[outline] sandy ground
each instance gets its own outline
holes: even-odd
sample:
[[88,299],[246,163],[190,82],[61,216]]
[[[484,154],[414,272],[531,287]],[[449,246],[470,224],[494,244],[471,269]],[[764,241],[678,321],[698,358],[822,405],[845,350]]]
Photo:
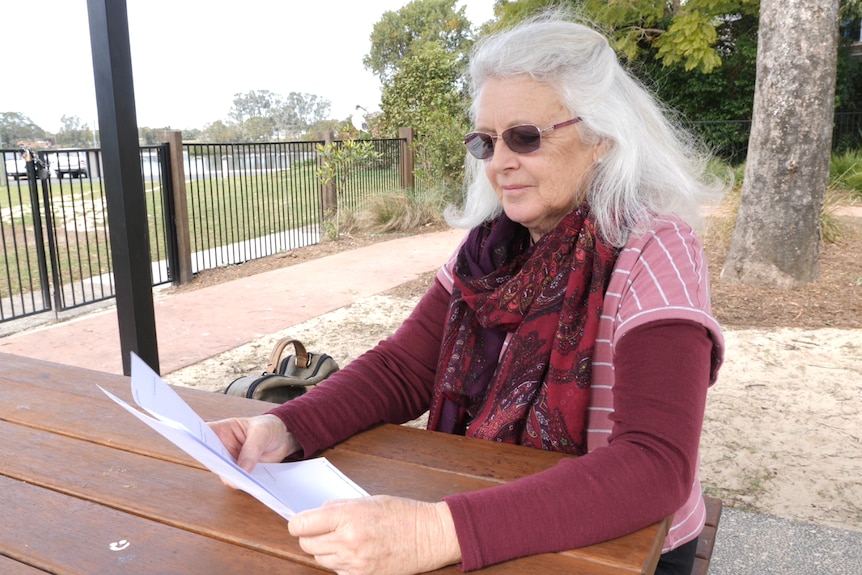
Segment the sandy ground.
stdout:
[[738,507],[788,518],[862,531],[862,405],[862,330],[780,328],[782,329],[725,331],[727,358],[718,382],[709,394],[702,440],[702,478],[707,490]]
[[[847,529],[862,530],[862,378],[862,330],[808,330],[784,328],[764,330],[726,330],[727,358],[716,386],[710,391],[702,441],[701,477],[707,492],[721,497],[728,506]],[[287,335],[301,339],[309,350],[330,353],[342,367],[393,331],[414,306],[417,298],[378,295],[248,344],[165,376],[170,383],[221,392],[236,377],[262,372],[274,342]]]

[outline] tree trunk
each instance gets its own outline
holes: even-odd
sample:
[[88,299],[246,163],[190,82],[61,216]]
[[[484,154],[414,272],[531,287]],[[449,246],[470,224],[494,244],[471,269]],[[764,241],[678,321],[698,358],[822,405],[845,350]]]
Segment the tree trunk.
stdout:
[[816,279],[819,273],[820,213],[829,175],[837,57],[839,0],[761,0],[756,79],[752,127],[739,211],[721,278],[725,281],[790,288]]

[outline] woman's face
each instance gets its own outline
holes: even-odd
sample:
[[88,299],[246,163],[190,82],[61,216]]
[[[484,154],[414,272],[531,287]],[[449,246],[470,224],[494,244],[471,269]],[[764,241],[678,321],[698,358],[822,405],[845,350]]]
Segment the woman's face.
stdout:
[[[542,134],[539,150],[527,153],[516,153],[509,149],[502,138],[497,138],[493,156],[484,161],[485,171],[501,202],[506,215],[512,220],[526,226],[535,241],[555,227],[562,218],[581,202],[590,167],[598,157],[598,146],[581,143],[578,124],[571,124]],[[532,124],[541,129],[572,119],[553,88],[526,77],[508,79],[490,78],[484,84],[478,102],[476,131],[496,135],[511,127],[522,124]]]

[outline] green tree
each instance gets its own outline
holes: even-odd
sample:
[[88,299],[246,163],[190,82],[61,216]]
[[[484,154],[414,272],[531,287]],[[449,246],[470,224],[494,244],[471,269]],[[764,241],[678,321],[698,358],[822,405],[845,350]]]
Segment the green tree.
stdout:
[[195,128],[185,129],[184,128],[182,136],[184,141],[200,141],[203,133],[203,130]]
[[455,9],[456,0],[415,0],[396,11],[386,12],[374,27],[371,50],[363,62],[381,79],[382,126],[391,132],[402,126],[413,127],[417,133],[416,143],[422,177],[444,189],[450,189],[463,178],[463,135],[467,130],[467,100],[464,87],[463,69],[473,40],[473,32],[463,8]]
[[280,95],[267,90],[259,90],[241,94],[236,94],[229,115],[234,131],[234,141],[260,141],[284,139],[295,139],[307,135],[311,128],[327,119],[330,113],[331,102],[321,97],[312,94],[291,92],[286,98]]
[[842,20],[854,20],[862,18],[862,0],[841,0],[840,7],[839,18]]
[[63,115],[61,118],[61,130],[56,134],[55,138],[56,146],[70,148],[81,148],[93,146],[93,135],[88,124],[82,123],[80,118],[76,116],[69,116]]
[[[172,129],[169,127],[154,128],[144,127],[139,127],[138,131],[139,133],[139,143],[142,145],[156,145],[161,143],[161,135],[164,131]],[[188,131],[183,134],[184,140],[188,135]]]
[[588,11],[607,27],[613,38],[617,52],[634,62],[640,57],[643,50],[651,48],[656,49],[655,58],[667,66],[679,64],[686,70],[697,70],[708,73],[721,65],[722,59],[719,47],[722,26],[731,18],[757,14],[760,0],[635,0],[624,2],[610,0],[586,0],[584,4]]
[[392,127],[407,126],[415,128],[418,136],[416,140],[419,175],[431,184],[438,184],[450,188],[462,179],[464,159],[463,135],[468,129],[466,97],[459,88],[460,78],[460,68],[457,64],[457,55],[447,52],[441,44],[433,41],[423,41],[415,45],[401,62],[400,68],[393,77],[391,82],[382,88],[383,123]]
[[0,147],[5,148],[16,148],[19,142],[31,142],[45,138],[49,135],[28,117],[18,112],[5,112],[0,115]]
[[862,110],[862,59],[851,56],[851,51],[854,41],[846,37],[841,37],[838,52],[837,80],[835,108],[840,112],[857,112]]
[[219,119],[205,126],[202,132],[202,139],[208,142],[219,143],[227,143],[240,141],[240,137],[236,125],[229,125]]
[[331,111],[331,101],[316,95],[305,93],[291,92],[283,101],[279,101],[274,114],[276,128],[279,135],[282,139],[292,140],[306,136],[312,128],[328,119]]
[[582,2],[578,1],[552,0],[522,0],[516,1],[496,0],[494,4],[495,19],[485,24],[483,34],[502,30],[510,27],[546,9],[558,6],[571,6],[578,10],[582,9]]
[[[754,94],[756,63],[758,21],[757,14],[722,18],[716,48],[722,59],[722,65],[708,73],[698,70],[686,71],[682,65],[667,66],[656,57],[656,49],[652,48],[643,51],[641,62],[633,66],[635,73],[656,92],[662,101],[681,113],[685,120],[696,122],[695,129],[720,157],[732,162],[740,162],[745,158]],[[726,123],[729,119],[736,123]]]
[[640,61],[645,50],[654,50],[652,57],[666,66],[680,65],[686,70],[697,70],[708,73],[722,64],[722,57],[719,48],[722,27],[728,16],[733,17],[756,14],[760,0],[570,0],[561,2],[553,0],[524,0],[516,2],[499,0],[495,4],[496,21],[490,29],[505,28],[551,6],[568,5],[576,12],[604,27],[617,53],[632,62]]
[[349,119],[338,120],[336,119],[324,119],[316,122],[309,127],[306,133],[300,140],[316,140],[325,139],[321,134],[331,132],[336,138],[343,139],[361,139],[362,136],[351,126]]
[[244,94],[240,93],[235,94],[232,107],[228,115],[236,126],[239,140],[249,142],[271,140],[275,138],[276,130],[276,124],[275,117],[281,105],[281,96],[267,90],[252,91]]
[[254,117],[271,117],[280,104],[281,98],[276,94],[268,90],[252,90],[246,93],[239,93],[235,94],[232,107],[228,114],[230,119],[240,124]]
[[396,11],[386,11],[374,26],[371,36],[371,51],[362,59],[365,67],[379,77],[383,85],[388,84],[401,67],[402,60],[406,58],[414,45],[424,42],[433,42],[439,44],[445,52],[456,55],[457,63],[463,63],[466,59],[467,50],[472,42],[471,24],[465,14],[465,7],[455,9],[456,0],[414,0]]

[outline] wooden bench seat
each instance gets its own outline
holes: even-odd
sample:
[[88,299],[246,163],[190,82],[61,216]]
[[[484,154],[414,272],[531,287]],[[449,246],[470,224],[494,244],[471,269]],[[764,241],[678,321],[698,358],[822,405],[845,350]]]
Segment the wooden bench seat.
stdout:
[[697,548],[695,561],[691,573],[693,575],[706,575],[708,571],[709,565],[715,542],[721,514],[722,510],[722,503],[719,498],[711,497],[705,497],[706,511],[706,520],[704,528],[698,538]]

